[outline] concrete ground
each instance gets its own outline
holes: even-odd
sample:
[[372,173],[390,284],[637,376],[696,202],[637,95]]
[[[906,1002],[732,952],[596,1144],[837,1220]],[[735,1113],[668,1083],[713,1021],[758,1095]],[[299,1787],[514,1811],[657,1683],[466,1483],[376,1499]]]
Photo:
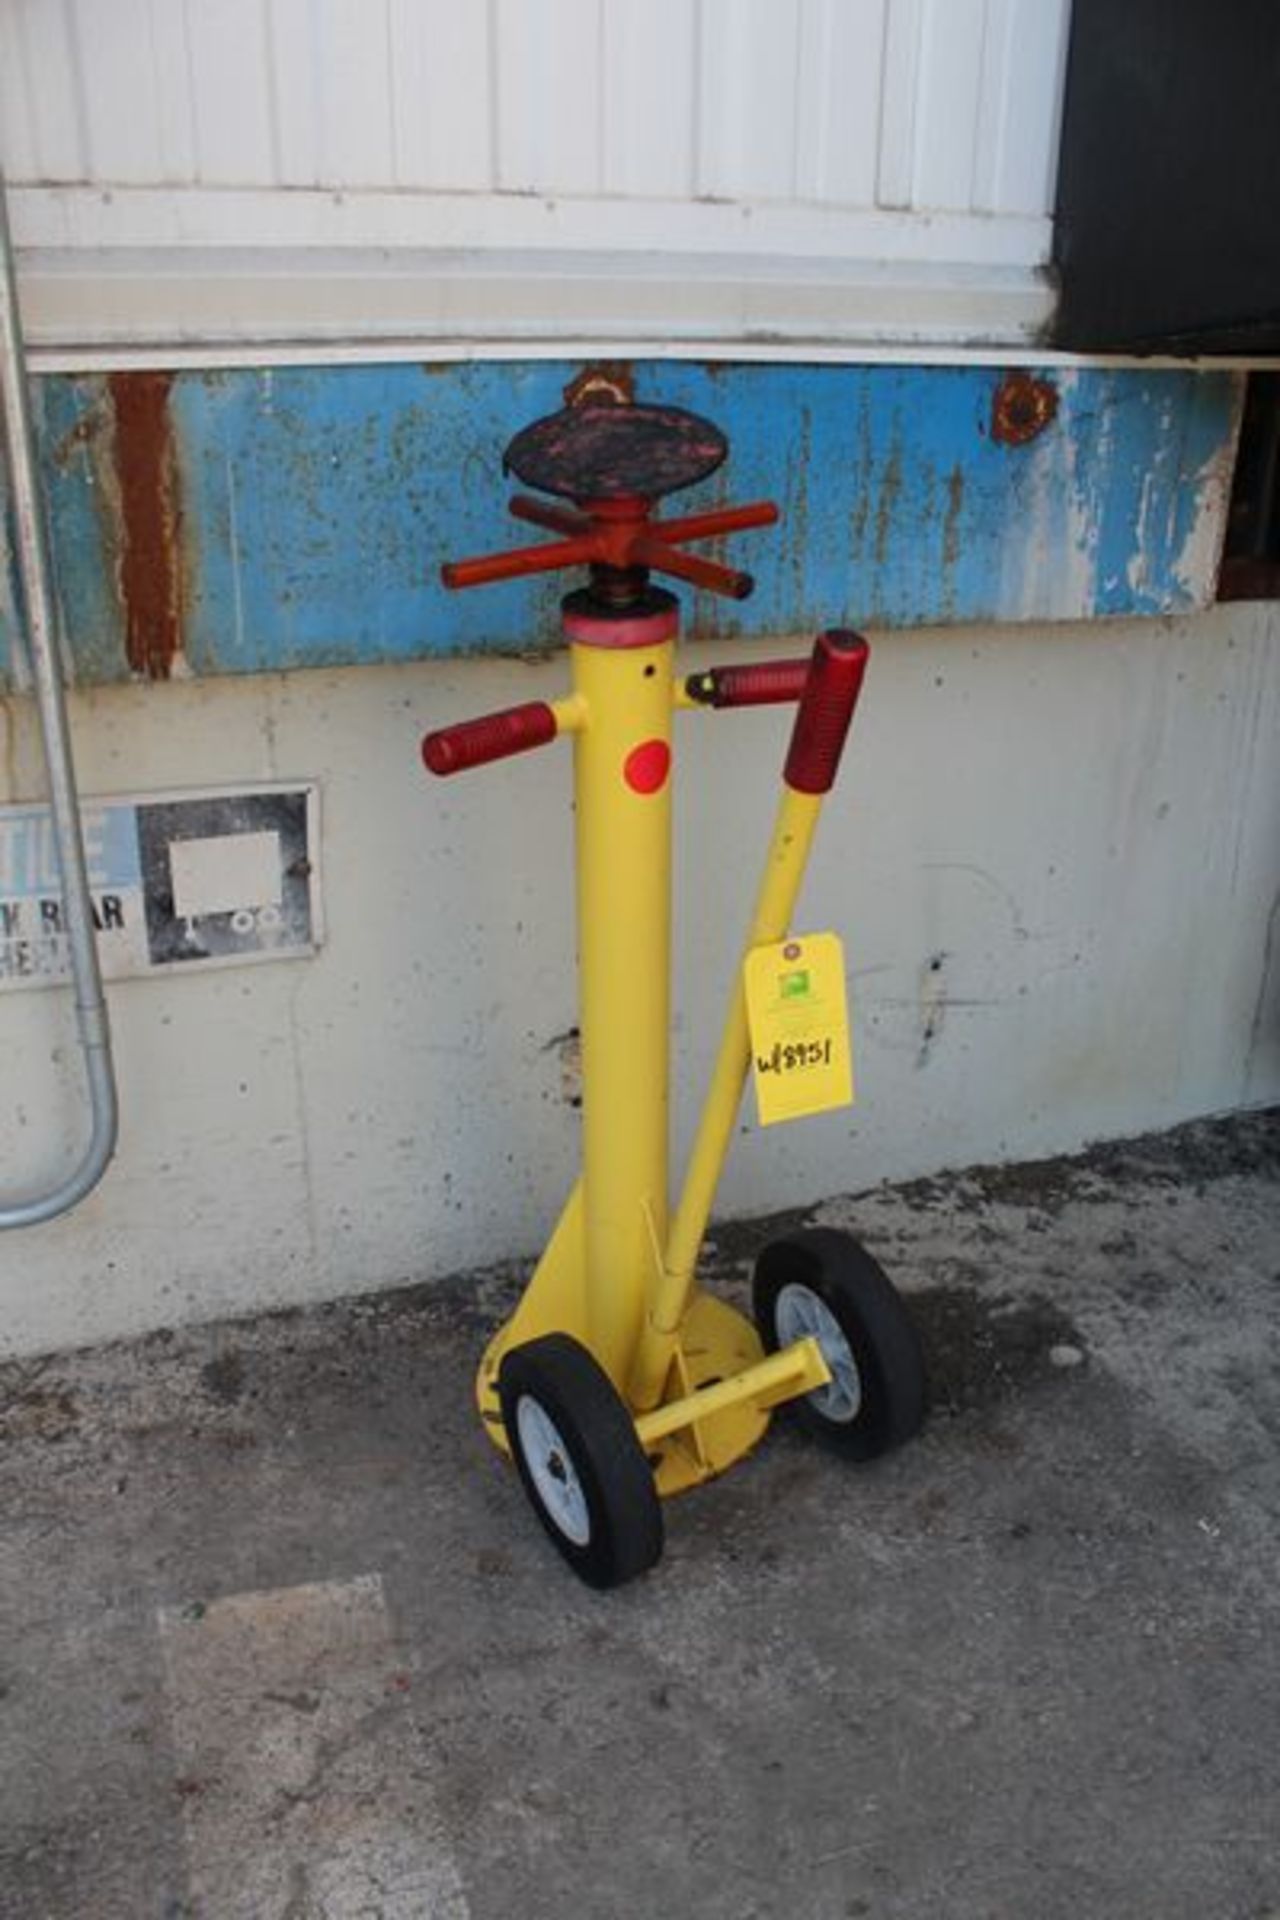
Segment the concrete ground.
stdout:
[[[922,1438],[873,1468],[844,1467],[779,1424],[757,1456],[725,1480],[669,1507],[666,1559],[652,1577],[610,1596],[590,1593],[563,1571],[471,1417],[470,1376],[482,1332],[513,1294],[510,1271],[294,1315],[211,1328],[0,1370],[0,1915],[5,1920],[410,1920],[588,1920],[922,1920],[1275,1920],[1280,1914],[1280,1360],[1280,1114],[1198,1125],[1068,1160],[959,1174],[828,1203],[813,1217],[855,1224],[913,1299],[932,1368],[933,1416]],[[733,1291],[770,1222],[720,1228],[710,1264]]]

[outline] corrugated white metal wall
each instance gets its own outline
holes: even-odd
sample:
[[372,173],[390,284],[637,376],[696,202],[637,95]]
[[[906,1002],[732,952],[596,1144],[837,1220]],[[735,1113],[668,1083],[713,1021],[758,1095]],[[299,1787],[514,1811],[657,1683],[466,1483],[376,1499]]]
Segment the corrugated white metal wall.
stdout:
[[6,0],[0,11],[0,154],[19,195],[19,236],[27,247],[334,247],[361,240],[390,247],[714,252],[731,260],[813,259],[872,268],[896,261],[1033,273],[1047,258],[1069,0],[609,0],[34,0]]
[[1069,0],[644,0],[492,0],[489,5],[446,0],[7,0],[0,12],[0,95],[9,177],[27,183],[373,188],[786,201],[831,206],[1043,215],[1051,208],[1057,97]]

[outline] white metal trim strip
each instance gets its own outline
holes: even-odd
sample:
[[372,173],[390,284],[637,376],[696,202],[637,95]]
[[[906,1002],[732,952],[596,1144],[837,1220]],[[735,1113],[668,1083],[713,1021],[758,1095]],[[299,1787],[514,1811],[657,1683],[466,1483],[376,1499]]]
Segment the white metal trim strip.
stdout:
[[787,348],[792,357],[811,358],[813,349],[894,344],[1028,344],[1051,311],[1052,297],[1044,277],[1030,270],[841,266],[829,261],[745,262],[559,255],[528,259],[488,256],[407,257],[391,262],[354,253],[299,255],[282,272],[254,256],[118,254],[43,250],[23,258],[22,307],[31,350],[88,358],[106,351],[295,347],[404,341],[421,355],[446,343],[529,352],[541,343],[561,350],[568,339],[648,343],[648,349],[741,350],[753,343]]
[[719,254],[747,260],[807,258],[938,265],[1039,267],[1049,258],[1053,224],[1044,216],[854,209],[762,201],[733,202],[376,191],[47,186],[14,186],[8,190],[14,234],[19,248],[129,249],[322,248],[488,251],[507,257],[523,251],[566,250],[602,253]]

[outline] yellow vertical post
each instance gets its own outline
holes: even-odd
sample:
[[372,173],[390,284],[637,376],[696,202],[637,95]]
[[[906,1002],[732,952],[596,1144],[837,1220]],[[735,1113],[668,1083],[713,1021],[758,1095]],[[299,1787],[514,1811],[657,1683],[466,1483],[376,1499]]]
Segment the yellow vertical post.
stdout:
[[619,643],[617,622],[567,622],[575,687],[585,710],[585,723],[574,736],[580,995],[584,1098],[583,1201],[587,1336],[592,1353],[624,1394],[667,1232],[670,929],[672,644],[675,603],[666,619],[645,624],[660,635],[656,644]]

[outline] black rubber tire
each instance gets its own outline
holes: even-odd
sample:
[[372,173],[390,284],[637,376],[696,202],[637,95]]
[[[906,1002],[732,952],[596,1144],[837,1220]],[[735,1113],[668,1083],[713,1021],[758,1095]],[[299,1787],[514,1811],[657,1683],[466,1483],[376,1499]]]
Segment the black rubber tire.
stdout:
[[852,1418],[840,1421],[823,1412],[810,1395],[787,1403],[785,1408],[804,1429],[847,1458],[865,1462],[908,1440],[920,1429],[925,1413],[926,1383],[920,1339],[904,1302],[881,1267],[854,1238],[833,1228],[801,1229],[765,1247],[756,1264],[752,1286],[754,1317],[766,1351],[776,1351],[781,1343],[775,1318],[779,1295],[787,1284],[799,1284],[814,1293],[835,1319],[852,1352],[861,1384],[861,1401]]
[[[525,1343],[506,1354],[499,1371],[498,1392],[506,1435],[528,1499],[553,1544],[579,1577],[598,1590],[616,1587],[647,1571],[660,1559],[663,1546],[663,1517],[651,1467],[640,1445],[631,1416],[605,1372],[585,1347],[568,1335],[556,1333]],[[589,1531],[585,1544],[570,1539],[543,1502],[522,1447],[516,1408],[524,1397],[531,1397],[554,1424],[586,1501]]]

